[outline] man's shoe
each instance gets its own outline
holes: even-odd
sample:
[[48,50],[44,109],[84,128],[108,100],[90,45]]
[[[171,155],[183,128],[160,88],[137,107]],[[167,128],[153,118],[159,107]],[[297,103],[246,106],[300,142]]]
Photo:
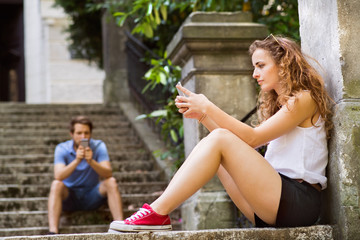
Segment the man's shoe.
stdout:
[[142,208],[131,216],[123,221],[113,221],[110,225],[110,229],[112,230],[126,232],[130,232],[151,231],[149,232],[158,231],[165,231],[172,230],[171,222],[169,216],[170,215],[160,215],[155,212],[148,204],[144,204]]

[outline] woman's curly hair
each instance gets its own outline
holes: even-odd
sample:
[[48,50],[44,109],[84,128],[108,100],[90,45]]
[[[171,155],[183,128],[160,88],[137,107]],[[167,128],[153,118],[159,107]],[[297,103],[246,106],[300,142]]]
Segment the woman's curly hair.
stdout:
[[257,40],[252,43],[249,49],[250,56],[252,56],[256,49],[262,49],[268,51],[278,67],[279,71],[280,84],[284,85],[284,92],[279,95],[273,90],[267,92],[263,91],[260,91],[259,100],[259,117],[260,122],[264,121],[276,113],[281,107],[282,103],[286,103],[291,98],[296,98],[297,94],[304,90],[308,90],[311,96],[317,105],[317,109],[325,123],[326,130],[328,138],[330,135],[330,131],[333,126],[331,120],[332,115],[331,106],[332,101],[325,89],[323,79],[318,73],[308,62],[305,57],[310,58],[302,53],[299,45],[293,40],[283,37],[270,35],[270,36],[263,40]]

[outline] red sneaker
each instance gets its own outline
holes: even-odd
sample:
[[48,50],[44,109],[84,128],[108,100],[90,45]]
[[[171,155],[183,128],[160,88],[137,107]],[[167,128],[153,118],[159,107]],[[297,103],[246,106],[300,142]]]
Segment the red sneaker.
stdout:
[[149,205],[145,203],[142,208],[131,216],[123,221],[113,221],[110,225],[110,230],[130,232],[151,231],[165,231],[172,230],[171,222],[168,215],[160,215],[155,212]]

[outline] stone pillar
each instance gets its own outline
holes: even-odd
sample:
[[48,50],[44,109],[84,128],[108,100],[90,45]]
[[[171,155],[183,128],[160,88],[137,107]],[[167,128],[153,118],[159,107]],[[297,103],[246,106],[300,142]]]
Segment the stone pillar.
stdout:
[[47,102],[47,83],[46,54],[45,40],[43,34],[43,29],[41,13],[41,1],[39,0],[34,1],[24,1],[24,30],[25,64],[25,85],[26,103],[43,103]]
[[117,103],[121,101],[129,101],[129,91],[127,77],[127,58],[125,50],[125,45],[127,38],[125,32],[126,28],[117,26],[112,16],[107,12],[105,12],[102,18],[103,40],[104,69],[106,73],[106,77],[104,81],[103,88],[104,103],[107,104],[113,103]]
[[[240,120],[256,105],[256,94],[255,82],[251,76],[253,67],[248,52],[249,45],[256,39],[264,39],[267,35],[267,30],[264,25],[252,23],[251,14],[242,12],[232,13],[207,13],[195,12],[190,15],[181,27],[167,48],[168,55],[174,64],[182,67],[182,85],[192,91],[205,94],[209,99],[226,112]],[[227,228],[235,227],[236,210],[216,176],[206,185],[187,201],[182,206],[183,229],[190,230],[194,229]],[[194,120],[184,119],[185,143],[185,153],[187,157],[195,145],[207,134],[207,130]]]
[[323,220],[336,226],[336,239],[358,239],[360,235],[360,212],[359,208],[360,202],[359,198],[360,184],[360,80],[360,69],[358,65],[358,59],[360,55],[359,41],[360,35],[360,20],[359,16],[360,8],[360,1],[356,0],[343,1],[339,0],[323,0],[315,1],[299,0],[300,31],[303,51],[311,54],[321,65],[324,70],[319,70],[323,75],[328,90],[336,103],[334,110],[334,131],[329,145],[330,155],[328,170],[328,188],[325,192],[326,205],[325,206]]

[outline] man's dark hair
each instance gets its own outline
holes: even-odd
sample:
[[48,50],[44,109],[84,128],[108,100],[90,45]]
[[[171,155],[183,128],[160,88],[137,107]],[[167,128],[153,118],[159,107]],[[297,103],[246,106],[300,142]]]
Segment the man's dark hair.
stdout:
[[77,117],[73,117],[70,122],[69,127],[71,133],[74,133],[74,125],[78,123],[81,124],[88,125],[90,130],[90,134],[92,132],[93,126],[92,122],[91,121],[88,117],[84,116],[75,116]]

